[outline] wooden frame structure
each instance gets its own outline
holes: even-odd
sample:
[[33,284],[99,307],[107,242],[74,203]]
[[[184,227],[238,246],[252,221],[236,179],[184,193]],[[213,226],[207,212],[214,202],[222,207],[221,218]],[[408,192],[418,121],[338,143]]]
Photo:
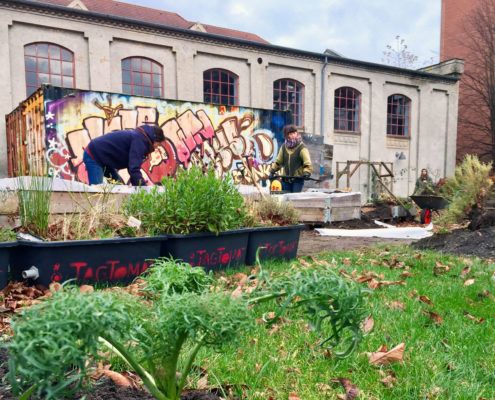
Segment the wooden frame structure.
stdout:
[[350,179],[359,168],[363,165],[367,165],[377,178],[382,187],[390,193],[393,193],[393,179],[387,184],[383,182],[382,178],[392,178],[394,177],[393,170],[393,163],[389,162],[375,161],[377,162],[367,161],[348,161],[344,162],[336,162],[336,188],[339,188],[339,184],[340,178],[344,175],[346,175],[346,187],[350,187]]

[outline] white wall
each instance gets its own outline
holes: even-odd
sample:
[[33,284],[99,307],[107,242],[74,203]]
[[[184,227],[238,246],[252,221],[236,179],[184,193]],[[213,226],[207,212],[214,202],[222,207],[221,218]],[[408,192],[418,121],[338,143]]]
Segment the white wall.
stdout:
[[[2,116],[13,110],[26,96],[24,65],[24,44],[41,41],[52,42],[70,49],[75,55],[76,87],[84,89],[121,92],[121,59],[132,56],[150,57],[164,66],[164,98],[203,102],[203,71],[212,68],[224,68],[239,75],[239,105],[257,108],[273,108],[272,93],[273,81],[282,78],[294,79],[304,84],[304,132],[324,136],[325,143],[334,145],[333,169],[337,161],[364,160],[392,162],[397,175],[393,191],[404,197],[412,192],[419,169],[426,167],[442,176],[452,174],[454,169],[457,114],[458,83],[434,78],[413,77],[405,73],[381,71],[371,67],[330,63],[325,68],[322,60],[295,53],[286,53],[191,38],[168,35],[162,33],[119,27],[42,13],[22,12],[3,6],[0,10],[0,54],[4,64],[0,71],[0,112]],[[335,88],[348,85],[361,92],[360,132],[356,134],[333,132],[333,101]],[[403,94],[411,99],[410,138],[391,138],[386,135],[387,96],[396,93]],[[363,199],[369,194],[369,173],[363,166],[351,180],[352,189],[363,191]],[[7,176],[5,122],[1,117],[0,128],[0,177]],[[396,160],[396,152],[404,152],[406,160]],[[324,133],[321,124],[321,112],[323,108]],[[343,177],[341,186],[346,185]],[[329,183],[335,187],[335,180]]]

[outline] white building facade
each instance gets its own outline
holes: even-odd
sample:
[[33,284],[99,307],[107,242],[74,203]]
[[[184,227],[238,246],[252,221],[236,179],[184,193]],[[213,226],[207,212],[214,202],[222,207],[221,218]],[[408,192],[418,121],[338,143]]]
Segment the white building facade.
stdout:
[[[284,48],[257,41],[208,33],[201,24],[195,24],[190,28],[176,27],[88,10],[84,0],[73,1],[69,7],[26,0],[0,1],[0,53],[3,64],[0,68],[0,114],[4,116],[10,112],[42,82],[82,89],[158,97],[197,102],[211,102],[265,109],[291,109],[296,124],[305,135],[333,148],[333,156],[319,156],[317,151],[312,150],[316,178],[320,173],[328,177],[329,167],[335,175],[337,164],[349,161],[382,162],[392,167],[394,175],[393,192],[405,197],[411,193],[421,168],[427,168],[434,178],[452,175],[455,167],[458,91],[458,79],[463,70],[460,62],[449,62],[430,68],[429,72],[408,70],[328,55]],[[371,180],[368,165],[362,165],[350,179],[350,187],[369,197],[371,193]],[[6,126],[3,117],[0,124],[0,177],[7,176]],[[331,188],[336,186],[336,176],[326,181]],[[346,179],[342,177],[338,186],[346,187]]]

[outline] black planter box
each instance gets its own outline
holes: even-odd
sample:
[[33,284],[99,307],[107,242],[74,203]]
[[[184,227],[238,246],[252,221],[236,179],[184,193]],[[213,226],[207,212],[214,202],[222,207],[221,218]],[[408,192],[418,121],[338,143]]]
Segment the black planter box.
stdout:
[[199,266],[204,267],[206,271],[213,270],[220,270],[232,267],[241,266],[245,264],[246,252],[248,244],[249,230],[244,229],[221,232],[217,235],[212,233],[173,234],[167,235],[167,240],[163,242],[161,256],[170,257],[183,260],[193,266]]
[[0,242],[0,290],[7,286],[9,278],[9,267],[11,258],[11,254],[14,250],[18,243],[15,241],[10,242]]
[[254,265],[256,261],[256,253],[259,247],[263,247],[259,252],[259,260],[274,259],[283,259],[287,260],[295,258],[297,254],[299,239],[301,230],[306,229],[304,224],[293,225],[278,227],[268,227],[254,228],[250,230],[249,241],[246,258],[246,265]]
[[44,242],[19,241],[19,245],[14,253],[11,262],[12,277],[16,280],[22,280],[22,273],[34,265],[38,270],[40,276],[32,282],[47,286],[52,282],[63,282],[74,278],[75,283],[102,284],[129,283],[147,269],[151,260],[160,257],[160,246],[166,237],[145,237],[143,238],[118,238],[95,240]]

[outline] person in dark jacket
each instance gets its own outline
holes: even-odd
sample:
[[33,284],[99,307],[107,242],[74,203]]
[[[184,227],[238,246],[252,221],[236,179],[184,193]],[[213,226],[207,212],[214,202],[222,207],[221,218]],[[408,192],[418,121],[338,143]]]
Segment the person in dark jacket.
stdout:
[[270,169],[270,179],[274,178],[276,172],[282,169],[284,175],[292,178],[282,178],[282,190],[288,192],[301,192],[304,184],[304,179],[310,177],[312,172],[312,165],[309,152],[302,142],[302,138],[295,125],[286,125],[283,130],[285,141],[279,151],[276,159]]
[[109,177],[123,183],[123,181],[117,171],[121,169],[127,169],[130,176],[130,183],[134,186],[142,186],[146,185],[146,181],[143,177],[141,171],[141,165],[146,157],[164,140],[164,134],[161,128],[155,125],[142,125],[133,130],[128,130],[114,131],[91,140],[84,152],[83,159],[88,175],[89,185],[98,184],[103,183],[103,177]]

